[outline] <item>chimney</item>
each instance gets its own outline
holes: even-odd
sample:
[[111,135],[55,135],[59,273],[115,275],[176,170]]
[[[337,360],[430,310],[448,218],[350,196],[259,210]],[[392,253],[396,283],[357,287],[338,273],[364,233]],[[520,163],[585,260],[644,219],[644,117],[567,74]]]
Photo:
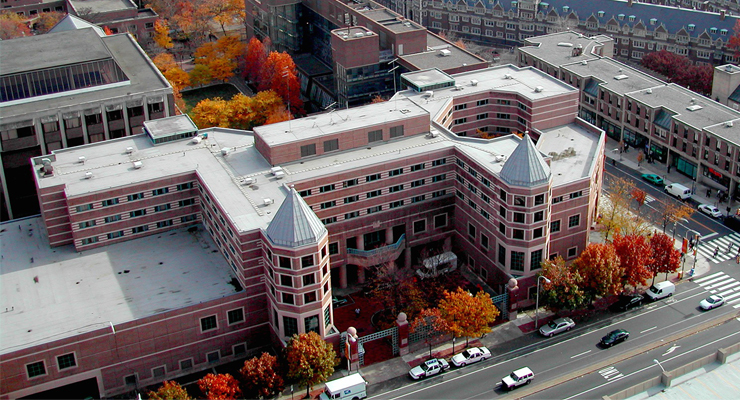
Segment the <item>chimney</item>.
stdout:
[[720,13],[720,20],[725,20],[726,14],[726,10],[721,10]]
[[628,0],[627,5],[629,6],[627,7],[632,7],[633,3],[633,0]]

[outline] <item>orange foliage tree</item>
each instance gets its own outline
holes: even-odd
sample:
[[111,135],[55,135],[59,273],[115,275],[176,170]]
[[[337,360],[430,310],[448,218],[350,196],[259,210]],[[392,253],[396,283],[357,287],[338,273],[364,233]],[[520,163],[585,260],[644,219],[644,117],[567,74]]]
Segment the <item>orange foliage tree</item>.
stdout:
[[260,78],[260,73],[267,59],[267,53],[263,44],[260,40],[255,37],[252,37],[247,45],[244,64],[243,77],[249,81],[254,82]]
[[499,310],[495,306],[492,301],[489,294],[481,290],[474,296],[469,292],[459,287],[453,292],[445,291],[443,297],[438,306],[442,317],[448,325],[450,331],[454,337],[458,337],[465,336],[467,345],[470,337],[478,337],[491,331],[489,325],[493,323],[499,314]]
[[596,296],[606,296],[620,293],[623,289],[622,278],[624,275],[624,270],[620,265],[620,261],[614,246],[609,243],[590,243],[573,263],[573,267],[580,273],[584,280],[584,288],[588,288],[591,293]]
[[280,114],[284,107],[282,99],[272,90],[268,91],[258,92],[254,97],[248,97],[242,94],[236,94],[228,104],[229,112],[229,127],[236,129],[240,129],[249,130],[256,126],[264,125],[268,118],[276,114]]
[[169,23],[165,20],[160,18],[155,21],[154,28],[154,34],[153,39],[156,44],[160,47],[164,49],[170,49],[174,47],[172,40],[169,33]]
[[624,271],[624,275],[623,282],[632,286],[645,285],[652,274],[648,266],[651,261],[652,250],[646,237],[641,235],[628,235],[624,236],[617,234],[614,238],[612,243],[619,257],[620,262],[620,266]]
[[62,19],[64,18],[66,14],[59,12],[41,12],[38,16],[34,22],[34,28],[37,32],[42,34],[47,32]]
[[334,372],[334,368],[337,363],[337,357],[332,345],[323,340],[316,332],[312,332],[293,335],[288,344],[284,350],[285,364],[287,368],[287,378],[295,380],[301,385],[305,385],[307,390],[307,397],[310,396],[310,387],[316,384],[326,381]]
[[295,64],[291,56],[286,53],[271,52],[268,56],[260,75],[260,80],[258,88],[260,91],[271,89],[275,91],[283,100],[286,104],[290,104],[291,114],[304,114],[303,103],[300,97],[300,83],[297,74]]
[[202,0],[200,6],[204,8],[204,12],[211,16],[213,20],[217,22],[220,26],[224,35],[226,34],[225,29],[225,25],[237,23],[245,17],[245,2],[242,0]]
[[229,117],[228,102],[221,98],[217,97],[215,98],[201,100],[191,111],[190,116],[193,121],[199,129],[203,129],[211,127],[220,127],[229,128]]
[[630,194],[632,199],[637,203],[637,214],[639,218],[641,208],[645,203],[647,196],[646,192],[638,188],[634,188],[631,192]]
[[200,64],[196,64],[189,74],[190,81],[192,85],[204,85],[210,83],[213,79],[210,68],[206,65]]
[[206,42],[195,51],[195,63],[199,65],[206,65],[210,70],[213,79],[226,80],[234,75],[234,71],[237,66],[237,59],[243,55],[244,51],[244,44],[235,36],[224,36],[216,42]]
[[267,353],[263,353],[259,358],[255,357],[249,360],[245,361],[244,366],[239,370],[242,378],[242,392],[245,398],[272,398],[281,393],[284,388],[284,383],[283,379],[279,373],[279,365],[276,357]]
[[30,36],[31,34],[28,24],[26,22],[24,17],[14,12],[6,11],[1,13],[0,14],[0,40],[6,40],[26,36]]
[[238,380],[236,380],[231,374],[215,374],[209,373],[198,381],[198,387],[208,400],[227,400],[236,399],[241,397],[241,391]]
[[582,307],[590,302],[590,296],[582,287],[584,279],[576,269],[566,265],[564,259],[560,256],[550,260],[544,260],[542,263],[542,271],[541,275],[549,279],[551,283],[544,283],[541,294],[544,303],[553,309],[575,310]]
[[422,310],[411,323],[410,327],[412,333],[420,333],[424,340],[429,345],[429,357],[432,358],[432,346],[437,339],[441,337],[449,331],[449,326],[447,322],[443,317],[439,309],[435,308],[428,308]]
[[183,110],[185,109],[185,105],[182,99],[181,89],[191,85],[189,74],[183,71],[176,63],[173,56],[168,53],[160,53],[153,58],[152,60],[165,77],[170,83],[173,89],[173,96],[178,109]]
[[656,233],[650,238],[649,243],[652,251],[650,264],[647,265],[653,276],[652,284],[655,282],[655,276],[659,273],[668,273],[676,271],[678,269],[680,261],[680,253],[674,246],[674,241],[670,236],[660,233]]
[[161,387],[159,387],[157,391],[150,391],[147,396],[151,400],[192,400],[188,393],[185,389],[181,387],[179,383],[172,381],[165,381]]

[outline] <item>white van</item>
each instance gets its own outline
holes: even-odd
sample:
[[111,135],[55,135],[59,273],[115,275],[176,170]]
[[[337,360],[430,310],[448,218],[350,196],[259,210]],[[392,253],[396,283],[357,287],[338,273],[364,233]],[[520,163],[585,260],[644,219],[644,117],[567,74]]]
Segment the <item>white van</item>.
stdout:
[[685,186],[677,183],[671,183],[673,184],[666,185],[664,189],[665,192],[681,200],[685,200],[691,197],[691,190]]
[[645,294],[649,300],[655,301],[664,298],[672,296],[675,291],[675,286],[672,282],[666,281],[662,281],[664,282],[659,282],[653,285],[647,290]]
[[320,394],[319,399],[322,400],[342,400],[346,399],[351,400],[359,400],[367,397],[366,390],[367,383],[359,373],[355,373],[332,381],[326,382],[324,392]]
[[513,389],[522,385],[529,384],[534,378],[534,374],[531,369],[527,367],[524,367],[517,370],[513,371],[510,375],[503,378],[501,383],[501,387],[505,389],[509,390]]

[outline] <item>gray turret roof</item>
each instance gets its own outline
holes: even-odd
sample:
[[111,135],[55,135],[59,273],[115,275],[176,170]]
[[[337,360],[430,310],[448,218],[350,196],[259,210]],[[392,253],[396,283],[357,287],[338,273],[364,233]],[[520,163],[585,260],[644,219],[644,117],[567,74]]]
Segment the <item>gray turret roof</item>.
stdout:
[[532,187],[548,183],[551,175],[551,170],[539,152],[535,147],[529,135],[525,135],[518,146],[512,153],[502,168],[500,175],[502,179],[510,185],[517,186]]
[[267,235],[273,244],[281,246],[292,247],[298,247],[318,242],[326,232],[325,226],[297,192],[291,187],[290,193],[285,199],[266,229]]

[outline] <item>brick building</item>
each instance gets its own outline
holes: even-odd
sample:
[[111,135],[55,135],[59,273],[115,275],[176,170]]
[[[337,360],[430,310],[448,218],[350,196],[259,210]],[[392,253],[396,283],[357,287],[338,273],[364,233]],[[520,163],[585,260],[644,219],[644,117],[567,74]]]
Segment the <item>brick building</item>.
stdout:
[[[84,381],[105,397],[209,367],[271,344],[280,347],[291,334],[314,331],[336,345],[341,337],[333,322],[332,288],[361,285],[377,264],[392,263],[423,275],[436,266],[429,255],[450,253],[485,282],[501,291],[510,278],[518,278],[520,289],[512,293],[513,308],[532,304],[534,278],[544,258],[558,255],[574,259],[586,245],[600,195],[604,155],[604,133],[577,116],[579,90],[535,69],[506,66],[450,75],[438,70],[421,70],[401,75],[406,89],[389,101],[258,127],[252,132],[215,128],[198,131],[186,115],[145,122],[145,134],[55,151],[32,160],[43,215],[36,235],[62,255],[36,256],[38,245],[23,253],[8,246],[3,267],[3,287],[23,287],[21,292],[0,300],[10,311],[0,315],[3,328],[2,393],[13,398]],[[117,308],[89,310],[79,322],[50,312],[58,303],[41,295],[52,282],[71,294],[68,300],[90,305],[98,287],[94,279],[120,281],[101,304],[117,303]],[[220,262],[211,263],[222,284],[211,284],[213,277],[190,278],[203,253],[223,255]],[[44,271],[63,272],[56,258],[75,259],[85,278],[50,279]],[[162,254],[117,258],[150,241]],[[22,221],[6,230],[4,238],[25,238],[28,229]],[[191,285],[209,287],[195,299],[180,295]],[[141,289],[132,289],[127,270],[155,295],[144,296]],[[169,261],[171,240],[190,251]],[[46,317],[28,333],[30,313]],[[226,290],[224,272],[233,278],[233,290]],[[100,266],[88,258],[97,256],[106,259]],[[20,301],[26,297],[38,300],[31,304]],[[22,260],[37,259],[30,267]]]

